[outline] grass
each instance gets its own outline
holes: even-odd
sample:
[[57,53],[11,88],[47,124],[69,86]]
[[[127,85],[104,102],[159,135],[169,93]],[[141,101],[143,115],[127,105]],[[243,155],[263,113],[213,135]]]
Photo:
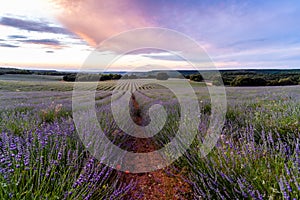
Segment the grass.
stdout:
[[[200,121],[196,138],[187,153],[174,163],[171,168],[182,169],[182,173],[186,181],[193,187],[189,195],[196,199],[300,199],[300,194],[300,131],[300,86],[291,87],[235,88],[226,88],[228,105],[226,120],[219,141],[207,157],[203,158],[199,150],[208,126],[211,107],[207,90],[202,84],[192,83],[197,95],[201,110],[198,117]],[[79,140],[72,120],[71,99],[73,84],[62,82],[0,81],[0,132],[0,199],[123,199],[130,191],[135,189],[135,182],[125,186],[120,179],[119,173],[102,164],[86,152],[83,145]],[[147,85],[142,87],[135,95],[141,109],[140,114],[144,116],[145,124],[149,118],[147,114],[149,107],[157,102],[163,105],[168,114],[167,122],[161,132],[154,137],[158,145],[162,147],[172,139],[178,129],[180,110],[172,92],[165,88]],[[115,137],[111,134],[118,128],[108,108],[110,104],[111,92],[115,87],[115,82],[104,82],[98,84],[97,103],[96,109],[99,123],[107,133],[110,140],[126,149],[126,137]],[[125,90],[134,86],[129,84],[121,86]],[[171,83],[180,88],[180,81]],[[184,90],[180,95],[186,95]]]
[[73,89],[73,83],[66,82],[52,81],[19,81],[13,80],[15,81],[0,80],[0,85],[1,91],[12,91],[16,92],[33,91],[72,91]]
[[[10,122],[2,131],[0,146],[1,154],[0,173],[1,171],[0,182],[0,199],[79,199],[94,198],[101,199],[113,196],[117,199],[126,193],[126,189],[119,195],[114,195],[119,189],[117,174],[107,167],[101,164],[87,153],[82,145],[77,138],[72,120],[67,115],[63,115],[54,106],[53,116],[51,113],[51,120],[40,119],[42,123],[37,123],[34,119],[41,115],[37,114],[25,122],[31,125],[25,129],[24,123],[15,112],[10,114]],[[29,112],[28,115],[34,114]]]

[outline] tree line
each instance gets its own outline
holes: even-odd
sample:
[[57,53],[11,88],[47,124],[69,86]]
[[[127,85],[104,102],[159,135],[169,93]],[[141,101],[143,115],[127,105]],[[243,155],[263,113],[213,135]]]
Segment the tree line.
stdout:
[[[214,73],[211,71],[201,71],[201,75],[198,71],[186,70],[182,70],[172,74],[172,70],[168,71],[141,73],[129,73],[124,75],[111,73],[109,74],[81,74],[77,79],[79,81],[102,81],[124,79],[136,79],[141,78],[145,79],[150,78],[148,79],[166,80],[170,78],[185,78],[194,81],[199,82],[203,81],[202,73],[211,80],[213,85],[219,85],[223,84],[227,86],[277,86],[292,85],[296,85],[300,84],[300,69],[288,70],[276,70],[272,69],[268,70],[264,69],[262,70],[220,70],[221,77],[214,77]],[[63,72],[52,70],[31,70],[12,68],[8,68],[0,67],[0,75],[9,74],[29,74],[46,75],[50,75],[63,76],[63,80],[72,82],[76,80],[77,73]],[[178,72],[181,74],[178,77]]]
[[[212,80],[212,84],[217,85],[221,85],[222,83],[227,86],[279,86],[292,85],[296,85],[300,84],[300,70],[294,70],[290,71],[286,70],[279,71],[275,70],[274,71],[270,70],[262,71],[264,70],[250,71],[242,71],[234,70],[232,71],[220,71],[222,79],[215,77],[210,77],[210,80]],[[193,81],[203,81],[202,75],[198,74],[192,74],[185,77]]]
[[79,81],[105,81],[112,80],[127,79],[149,78],[155,78],[158,80],[167,80],[169,77],[167,73],[161,72],[163,73],[157,73],[157,75],[156,76],[140,77],[134,74],[126,74],[122,76],[121,74],[111,74],[113,73],[107,74],[81,74],[77,76],[77,74],[76,73],[68,74],[64,76],[63,75],[63,80],[66,81],[70,82]]

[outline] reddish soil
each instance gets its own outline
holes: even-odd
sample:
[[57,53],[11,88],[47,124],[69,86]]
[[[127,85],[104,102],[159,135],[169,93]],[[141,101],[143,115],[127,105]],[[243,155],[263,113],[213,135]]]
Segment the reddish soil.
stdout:
[[[125,184],[129,184],[132,181],[137,183],[136,189],[129,194],[125,199],[131,199],[152,200],[161,199],[159,200],[182,199],[189,199],[188,197],[191,193],[191,187],[184,179],[183,175],[185,174],[184,170],[179,170],[175,169],[168,167],[170,168],[157,170],[152,172],[135,174],[128,171],[124,173],[122,171],[121,179]],[[147,139],[136,138],[133,142],[138,152],[148,152],[156,150],[156,146],[154,142],[150,139],[146,138]],[[134,164],[132,165],[136,165],[136,163],[154,164],[163,158],[153,158],[152,160],[144,156],[137,158],[135,158],[140,160],[125,159]],[[139,105],[136,100],[134,95],[132,95],[132,102],[135,112],[133,113],[139,113]],[[139,114],[135,114],[133,117],[134,122],[139,125],[141,125],[143,120]],[[143,167],[143,165],[135,166],[136,167]]]

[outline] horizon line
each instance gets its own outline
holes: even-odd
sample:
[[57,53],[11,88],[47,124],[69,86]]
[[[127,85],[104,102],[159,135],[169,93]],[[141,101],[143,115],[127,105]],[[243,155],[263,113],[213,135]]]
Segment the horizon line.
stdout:
[[142,70],[121,69],[110,70],[100,69],[97,70],[93,69],[86,70],[76,69],[67,69],[47,68],[28,67],[14,66],[0,66],[0,68],[7,68],[23,70],[49,71],[66,72],[116,72],[141,72],[160,71],[214,71],[219,70],[217,71],[236,70],[300,70],[300,67],[295,67],[297,68],[291,67],[261,67],[259,68],[255,67],[251,68],[241,67],[229,67],[223,68],[217,67],[214,69],[209,69],[205,68],[201,69],[187,69],[181,68],[183,69],[178,68],[174,69],[148,69],[144,71]]

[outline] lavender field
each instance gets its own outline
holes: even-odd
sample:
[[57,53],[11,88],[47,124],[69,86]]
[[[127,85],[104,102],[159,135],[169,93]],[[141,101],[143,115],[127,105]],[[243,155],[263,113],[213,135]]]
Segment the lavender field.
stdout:
[[[197,96],[201,112],[198,116],[188,116],[200,118],[196,138],[183,156],[171,165],[161,170],[159,174],[154,172],[145,173],[140,177],[127,171],[123,172],[109,167],[103,164],[89,153],[78,137],[72,114],[72,96],[73,84],[59,81],[46,81],[40,82],[1,80],[0,85],[0,199],[128,199],[186,199],[300,199],[300,86],[268,87],[226,87],[227,103],[227,110],[225,124],[217,144],[209,154],[203,158],[198,151],[209,124],[209,119],[211,112],[210,98],[206,86],[201,83],[191,83]],[[166,88],[155,85],[142,85],[138,82],[124,85],[121,89],[128,91],[135,87],[134,97],[139,106],[139,125],[149,124],[148,108],[155,103],[163,105],[167,111],[168,120],[161,132],[152,139],[151,145],[159,148],[167,144],[174,135],[178,126],[177,122],[180,115],[177,98]],[[138,151],[137,146],[126,133],[121,133],[111,113],[110,104],[111,100],[118,101],[112,93],[116,86],[115,81],[99,82],[95,97],[97,116],[99,122],[110,140],[120,147],[129,151]],[[180,88],[180,80],[171,80]],[[130,103],[131,107],[134,111],[134,103]],[[187,95],[184,90],[181,95]]]

